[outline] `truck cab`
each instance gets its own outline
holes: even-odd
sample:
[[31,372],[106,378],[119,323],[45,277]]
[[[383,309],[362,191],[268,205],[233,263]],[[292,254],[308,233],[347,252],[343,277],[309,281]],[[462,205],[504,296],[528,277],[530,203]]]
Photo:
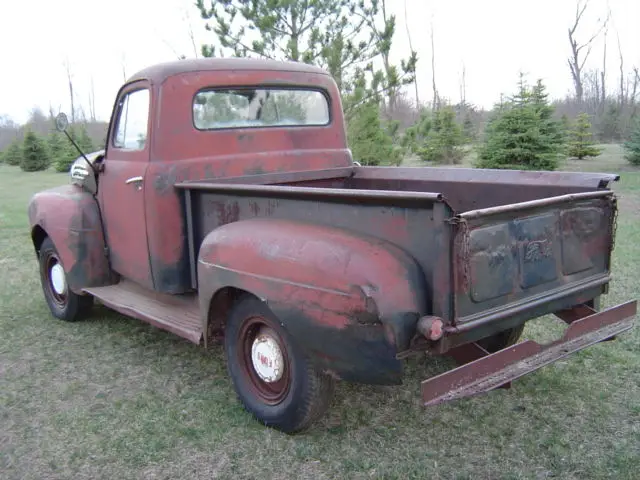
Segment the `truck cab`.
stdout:
[[[473,361],[423,386],[425,405],[497,387],[524,373],[506,368],[527,357],[532,371],[554,359],[631,328],[635,301],[598,313],[597,300],[607,290],[616,203],[609,185],[616,175],[555,172],[504,172],[464,169],[361,167],[355,162],[347,145],[340,95],[334,80],[324,70],[301,63],[234,58],[185,60],[152,66],[132,76],[117,93],[104,150],[75,160],[70,184],[35,194],[27,208],[45,298],[54,317],[71,322],[87,316],[95,298],[116,311],[147,322],[207,347],[222,340],[232,381],[243,405],[262,422],[288,432],[301,431],[327,409],[335,379],[393,385],[402,381],[402,359],[411,354],[441,355],[466,349]],[[555,312],[571,325],[558,345],[514,347],[527,320]],[[515,356],[505,363],[505,352]]]

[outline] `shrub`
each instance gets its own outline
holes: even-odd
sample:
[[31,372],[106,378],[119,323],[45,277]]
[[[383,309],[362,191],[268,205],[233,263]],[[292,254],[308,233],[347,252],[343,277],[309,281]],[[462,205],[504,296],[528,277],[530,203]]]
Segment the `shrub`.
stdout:
[[434,112],[430,130],[426,136],[424,143],[417,152],[422,160],[433,162],[440,164],[459,164],[465,154],[462,148],[465,139],[461,127],[455,120],[455,113],[451,107],[445,107]]
[[48,148],[45,142],[36,134],[32,131],[29,130],[25,136],[23,144],[23,155],[20,163],[20,167],[23,171],[30,172],[39,171],[47,169],[50,163],[50,157]]
[[19,166],[21,162],[23,154],[22,145],[20,141],[17,139],[11,143],[9,147],[4,153],[4,161],[9,165],[15,166]]
[[400,164],[402,159],[402,150],[394,146],[392,136],[383,126],[380,116],[380,108],[374,101],[357,106],[357,109],[349,119],[347,126],[348,143],[355,161],[363,165]]
[[554,108],[549,105],[545,88],[540,80],[531,90],[525,83],[521,76],[518,93],[506,102],[496,107],[493,116],[486,127],[484,143],[480,146],[476,166],[482,168],[541,170],[555,170],[566,146],[560,124],[552,118]]
[[624,143],[624,148],[626,152],[625,158],[633,165],[640,166],[640,121],[636,121],[634,129],[632,131],[630,139]]
[[582,112],[577,118],[570,132],[568,154],[571,157],[575,157],[581,160],[586,157],[595,157],[601,154],[601,150],[595,147],[591,131],[591,125],[588,114]]

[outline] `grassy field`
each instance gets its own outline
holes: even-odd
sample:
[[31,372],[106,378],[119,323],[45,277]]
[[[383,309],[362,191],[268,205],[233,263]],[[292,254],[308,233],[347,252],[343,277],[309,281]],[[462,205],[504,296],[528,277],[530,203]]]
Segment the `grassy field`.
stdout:
[[[408,362],[405,385],[398,387],[376,387],[339,383],[330,413],[307,433],[291,437],[261,426],[241,409],[226,373],[221,349],[206,351],[172,335],[98,307],[90,320],[72,325],[51,318],[40,290],[36,261],[29,238],[26,205],[33,191],[68,182],[68,176],[48,172],[28,175],[12,167],[0,166],[0,260],[2,287],[0,294],[0,479],[88,478],[99,479],[309,478],[538,479],[636,479],[640,477],[640,326],[613,342],[597,345],[518,380],[511,389],[426,409],[420,406],[419,381],[450,368],[449,360],[412,359]],[[621,205],[613,267],[615,280],[605,306],[638,297],[640,272],[640,172],[627,167],[617,147],[607,146],[605,154],[598,160],[566,163],[562,168],[622,172],[622,180],[615,186]],[[551,318],[543,318],[527,324],[526,336],[536,338],[562,328]]]

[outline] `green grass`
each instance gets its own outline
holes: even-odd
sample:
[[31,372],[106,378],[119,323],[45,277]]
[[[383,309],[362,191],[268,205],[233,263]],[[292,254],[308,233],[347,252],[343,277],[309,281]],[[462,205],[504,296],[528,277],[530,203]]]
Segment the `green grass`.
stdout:
[[[163,331],[96,306],[92,319],[71,325],[51,318],[40,290],[36,260],[29,240],[26,205],[33,191],[68,182],[68,176],[49,172],[27,174],[13,167],[0,166],[0,261],[2,284],[0,295],[0,479],[72,478],[77,479],[311,478],[534,479],[631,479],[640,476],[640,327],[624,334],[616,341],[597,345],[516,381],[513,388],[425,409],[419,403],[419,382],[452,366],[448,360],[413,359],[408,361],[405,385],[397,387],[377,387],[339,383],[331,411],[307,433],[291,437],[261,426],[241,409],[226,373],[221,349],[205,350]],[[637,297],[640,265],[640,172],[627,167],[620,159],[618,148],[611,147],[600,159],[570,162],[562,168],[625,172],[615,188],[621,197],[612,289],[605,302],[609,305]],[[528,323],[527,336],[539,337],[561,329],[550,318]]]

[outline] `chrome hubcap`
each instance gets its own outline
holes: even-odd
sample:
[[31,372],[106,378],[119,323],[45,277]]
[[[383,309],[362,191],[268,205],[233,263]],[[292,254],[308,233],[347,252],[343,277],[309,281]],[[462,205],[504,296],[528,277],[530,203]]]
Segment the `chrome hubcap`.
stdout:
[[52,287],[56,294],[61,295],[65,294],[67,289],[64,270],[62,266],[58,262],[51,267],[50,272],[50,276]]
[[270,334],[260,332],[252,344],[251,354],[251,358],[254,369],[261,380],[267,383],[271,383],[276,382],[282,378],[284,370],[284,358],[281,350],[276,340]]

